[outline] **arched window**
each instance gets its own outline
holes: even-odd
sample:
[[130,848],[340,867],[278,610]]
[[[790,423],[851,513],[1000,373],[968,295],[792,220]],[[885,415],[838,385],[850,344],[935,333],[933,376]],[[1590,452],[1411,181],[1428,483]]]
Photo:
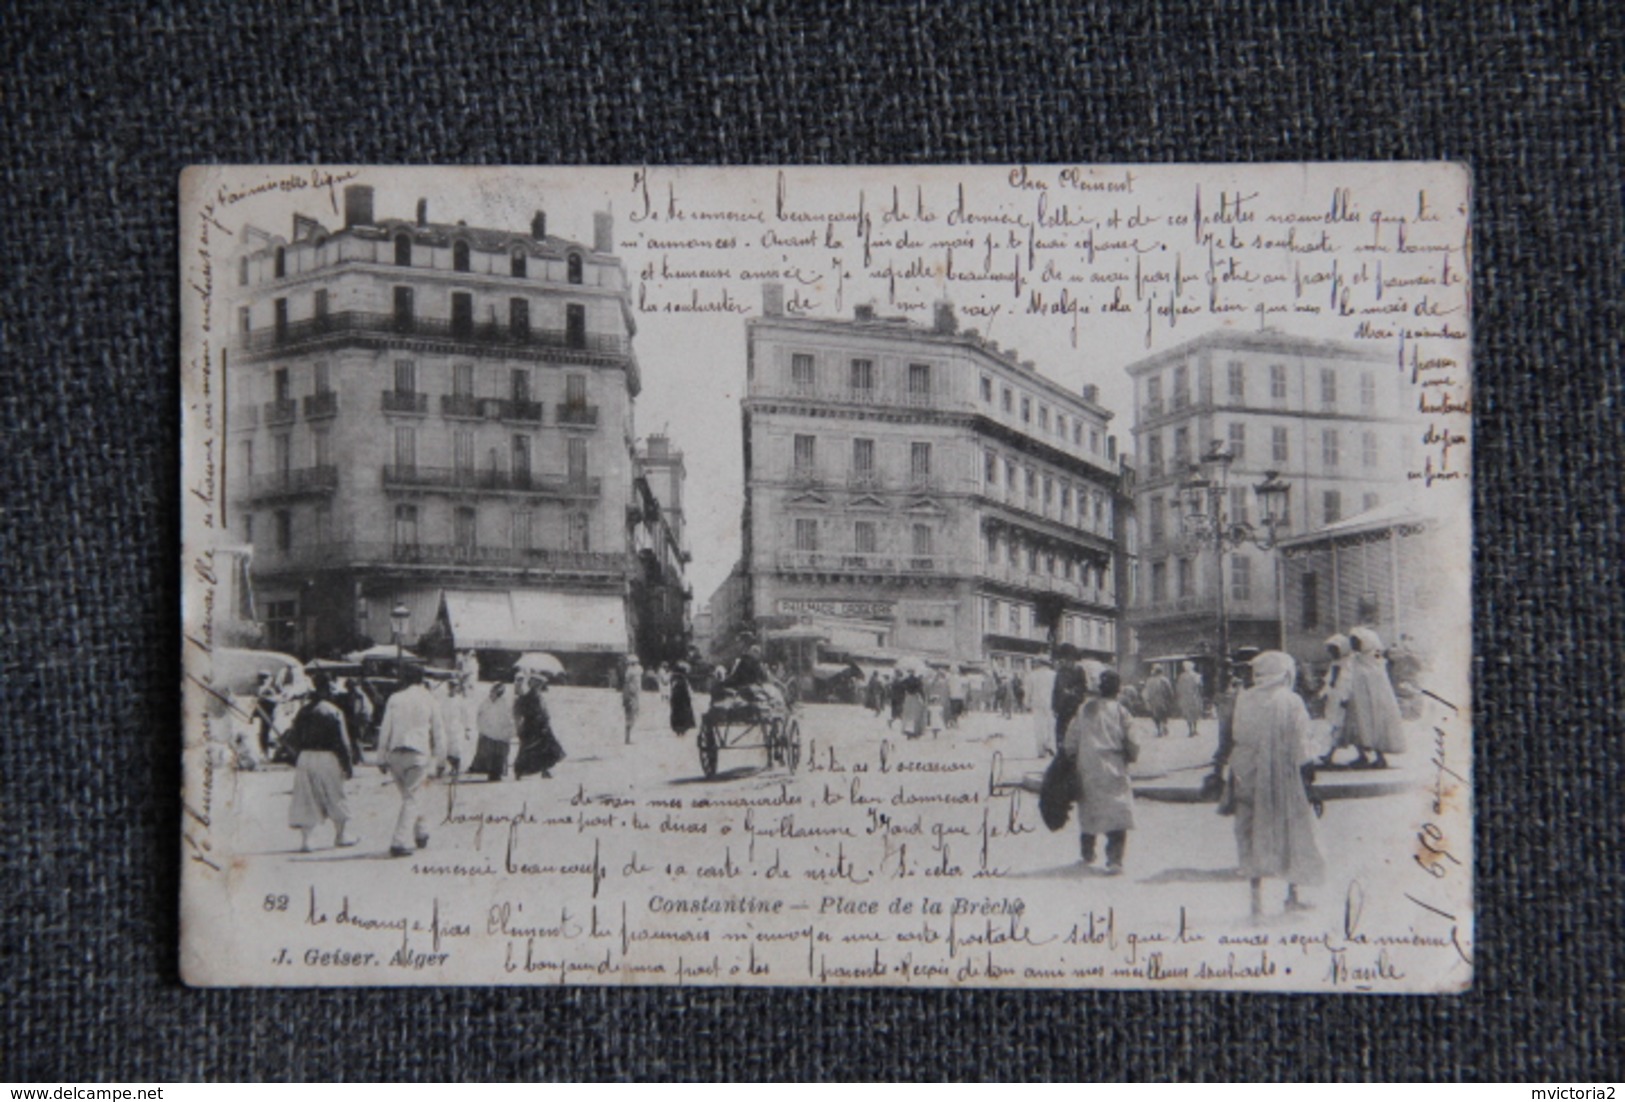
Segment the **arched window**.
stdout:
[[583,280],[583,270],[582,259],[579,253],[571,253],[568,258],[567,265],[567,281],[571,284],[581,284]]
[[515,277],[525,277],[527,273],[527,255],[521,250],[515,250],[511,256],[511,275]]
[[454,270],[458,272],[468,272],[470,268],[470,250],[467,242],[460,240],[454,243],[453,252]]
[[286,256],[284,247],[278,246],[275,251],[274,258],[274,274],[276,278],[283,278],[286,273]]
[[412,263],[412,241],[409,234],[401,233],[394,238],[395,263],[397,266],[410,267]]

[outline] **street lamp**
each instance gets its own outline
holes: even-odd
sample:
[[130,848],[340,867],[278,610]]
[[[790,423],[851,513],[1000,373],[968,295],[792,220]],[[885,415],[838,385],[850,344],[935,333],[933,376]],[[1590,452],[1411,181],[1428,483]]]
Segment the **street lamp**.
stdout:
[[398,682],[402,679],[404,671],[404,635],[410,620],[410,611],[403,603],[398,602],[390,612],[390,618],[397,647],[397,678]]
[[1264,481],[1252,487],[1260,508],[1259,527],[1227,516],[1226,507],[1230,469],[1236,458],[1225,442],[1216,439],[1197,464],[1192,464],[1190,478],[1182,484],[1186,538],[1195,547],[1210,542],[1214,552],[1217,598],[1220,691],[1227,680],[1230,651],[1224,564],[1225,552],[1249,543],[1265,551],[1274,548],[1278,529],[1287,524],[1290,486],[1274,469],[1266,472]]

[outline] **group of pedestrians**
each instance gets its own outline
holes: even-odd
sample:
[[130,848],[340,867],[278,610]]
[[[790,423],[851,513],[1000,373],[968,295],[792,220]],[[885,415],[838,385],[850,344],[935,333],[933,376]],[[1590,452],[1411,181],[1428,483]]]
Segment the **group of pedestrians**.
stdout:
[[[384,704],[375,756],[380,770],[394,782],[401,801],[390,843],[390,855],[402,858],[428,846],[430,838],[421,804],[422,791],[433,776],[460,770],[462,734],[451,714],[462,712],[428,689],[422,666],[406,662],[399,672],[400,684]],[[325,821],[334,823],[334,846],[349,847],[358,841],[347,829],[351,817],[344,787],[362,758],[351,731],[351,719],[341,710],[332,679],[319,669],[311,677],[312,686],[284,739],[296,770],[288,824],[301,832],[301,851],[310,851],[313,831]],[[478,703],[475,715],[476,743],[464,774],[496,782],[506,778],[510,767],[516,780],[539,774],[545,779],[566,754],[556,735],[545,699],[550,676],[537,670],[515,673],[512,683],[496,682]],[[446,688],[447,698],[460,696],[465,688]]]
[[1324,702],[1324,715],[1330,724],[1330,744],[1320,763],[1331,766],[1336,753],[1347,746],[1355,749],[1357,755],[1347,766],[1386,768],[1388,754],[1403,753],[1404,743],[1401,712],[1380,637],[1370,627],[1356,627],[1347,634],[1334,635],[1325,642],[1330,662],[1321,692]]
[[[1297,690],[1297,663],[1282,651],[1267,651],[1244,663],[1241,677],[1221,695],[1219,771],[1221,782],[1219,813],[1232,817],[1240,872],[1249,882],[1250,910],[1255,919],[1263,914],[1263,881],[1275,878],[1286,882],[1285,910],[1309,909],[1300,889],[1320,883],[1326,875],[1305,770],[1313,765],[1309,709]],[[1105,874],[1120,875],[1135,814],[1130,769],[1141,753],[1130,711],[1118,700],[1122,681],[1115,670],[1105,669],[1091,678],[1063,653],[1051,699],[1060,758],[1052,770],[1064,779],[1068,770],[1076,800],[1081,857],[1086,865],[1095,864],[1098,840],[1104,836]],[[1377,705],[1355,699],[1393,694],[1380,663],[1380,640],[1368,629],[1357,629],[1362,639],[1349,653],[1377,656],[1363,668],[1352,658],[1336,679],[1346,685],[1342,724],[1359,726]],[[1399,746],[1397,710],[1383,705],[1377,713],[1396,750]],[[1146,684],[1151,696],[1159,695],[1165,676],[1158,670]],[[1168,695],[1178,702],[1178,686],[1168,685]]]

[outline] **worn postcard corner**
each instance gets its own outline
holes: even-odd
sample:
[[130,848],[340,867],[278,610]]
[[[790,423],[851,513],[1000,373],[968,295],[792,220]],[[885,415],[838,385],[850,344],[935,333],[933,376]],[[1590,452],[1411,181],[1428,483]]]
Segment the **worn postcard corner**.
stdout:
[[1459,163],[799,168],[479,168],[192,166],[181,175],[184,800],[181,972],[189,985],[683,984],[1458,993],[1472,981],[1470,173]]

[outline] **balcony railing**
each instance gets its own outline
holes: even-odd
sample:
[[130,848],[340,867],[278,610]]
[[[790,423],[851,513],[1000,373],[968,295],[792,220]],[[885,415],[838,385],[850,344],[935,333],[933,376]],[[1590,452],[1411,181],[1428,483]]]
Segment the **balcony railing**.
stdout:
[[800,487],[822,487],[826,482],[826,476],[820,468],[811,466],[793,466],[789,473],[788,480],[792,485]]
[[336,391],[328,390],[319,392],[303,397],[303,407],[305,420],[314,420],[332,417],[336,416],[338,404]]
[[444,416],[477,419],[484,417],[481,400],[471,395],[454,394],[440,396],[441,411]]
[[554,549],[380,541],[343,541],[298,545],[286,550],[255,548],[254,566],[258,572],[315,566],[348,567],[360,565],[451,566],[470,568],[520,569],[576,576],[596,575],[606,579],[625,578],[635,562],[623,553],[574,551]]
[[857,490],[875,490],[882,489],[886,481],[879,471],[872,469],[856,469],[848,472],[847,481],[848,487]]
[[428,394],[420,392],[393,390],[386,390],[382,392],[381,408],[384,413],[413,414],[427,414]]
[[279,399],[265,403],[264,407],[265,421],[266,425],[280,425],[289,424],[296,420],[298,412],[298,403],[292,399]]
[[599,406],[576,403],[564,403],[556,406],[556,420],[559,425],[596,426],[599,421]]
[[453,468],[423,466],[414,464],[391,464],[383,467],[383,483],[386,488],[401,489],[528,493],[564,497],[589,498],[601,495],[602,479],[597,477],[541,474],[503,469]]
[[1161,399],[1147,400],[1144,404],[1142,412],[1144,417],[1148,419],[1161,416],[1164,411],[1164,405]]
[[934,575],[965,573],[971,564],[956,556],[844,551],[797,551],[779,552],[775,559],[777,569],[787,572],[858,573],[872,575]]
[[619,334],[595,334],[512,326],[504,322],[461,323],[448,318],[435,318],[379,312],[352,310],[303,319],[274,329],[251,332],[245,336],[245,347],[252,352],[272,351],[309,343],[349,338],[397,339],[407,337],[419,339],[446,340],[509,349],[553,349],[622,357],[628,353],[629,341]]
[[489,398],[483,400],[484,414],[487,418],[498,420],[539,424],[543,418],[543,404],[538,401],[515,399],[497,399]]
[[908,488],[912,491],[918,493],[938,491],[941,487],[941,482],[938,477],[928,472],[910,472],[907,480]]
[[751,384],[748,397],[788,397],[854,407],[889,406],[930,409],[947,408],[953,403],[949,394],[936,391],[917,392],[908,390],[905,383],[854,387],[844,382],[774,380],[763,378]]
[[336,490],[338,478],[336,467],[329,465],[300,468],[294,468],[257,475],[249,478],[248,495],[250,499],[260,501],[283,497],[291,497],[315,494],[330,494]]

